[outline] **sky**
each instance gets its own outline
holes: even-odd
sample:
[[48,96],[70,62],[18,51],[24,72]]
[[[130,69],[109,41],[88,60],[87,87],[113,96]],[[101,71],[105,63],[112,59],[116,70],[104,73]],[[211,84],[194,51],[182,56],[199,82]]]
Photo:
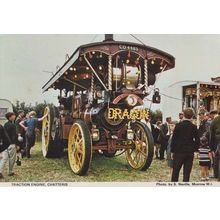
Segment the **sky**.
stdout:
[[[13,102],[17,100],[24,101],[27,103],[41,102],[45,100],[52,103],[57,104],[57,92],[51,90],[42,94],[42,87],[50,78],[53,74],[44,71],[55,72],[57,65],[62,66],[65,61],[65,54],[71,55],[75,50],[80,45],[103,40],[105,35],[97,35],[93,34],[83,35],[60,35],[0,35],[0,98],[8,99]],[[176,59],[176,68],[165,72],[160,75],[156,85],[162,93],[178,98],[182,96],[181,89],[182,83],[169,87],[173,83],[180,81],[190,80],[195,81],[210,81],[212,77],[220,76],[220,62],[219,58],[220,48],[220,35],[142,35],[134,34],[147,45],[157,48],[173,55]],[[161,108],[165,116],[171,116],[176,119],[178,114],[181,110],[181,101],[162,96],[162,103],[159,105],[152,105],[153,109]],[[130,35],[122,35],[114,34],[115,40],[138,42]]]

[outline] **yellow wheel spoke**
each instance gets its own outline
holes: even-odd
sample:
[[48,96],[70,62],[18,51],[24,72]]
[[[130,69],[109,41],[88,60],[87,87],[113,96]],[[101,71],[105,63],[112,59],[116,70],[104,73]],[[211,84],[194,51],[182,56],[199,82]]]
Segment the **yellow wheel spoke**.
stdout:
[[133,160],[136,161],[137,157],[139,153],[140,152],[136,152],[136,154]]
[[83,151],[82,147],[78,147],[77,150],[80,154],[83,154]]
[[134,134],[137,141],[139,141],[139,138],[136,132],[134,130]]
[[128,154],[131,156],[134,150],[132,149],[133,150],[128,150]]
[[148,155],[146,153],[140,150],[139,152],[144,156],[146,157]]
[[76,156],[77,160],[76,164],[78,167],[80,169],[82,165],[82,159],[78,153],[76,153]]

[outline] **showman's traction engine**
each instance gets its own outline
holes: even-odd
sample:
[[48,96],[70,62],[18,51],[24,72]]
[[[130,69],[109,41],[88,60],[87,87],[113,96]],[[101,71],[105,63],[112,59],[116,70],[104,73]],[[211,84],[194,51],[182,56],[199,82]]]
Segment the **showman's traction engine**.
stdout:
[[[175,67],[175,61],[174,57],[157,49],[140,44],[116,41],[113,40],[113,35],[107,34],[104,41],[80,46],[69,58],[50,80],[43,87],[43,92],[52,89],[59,90],[60,94],[58,98],[60,103],[59,108],[51,105],[45,108],[45,113],[49,112],[48,116],[44,119],[42,129],[42,149],[44,157],[59,157],[62,153],[66,145],[68,149],[68,155],[70,167],[75,174],[81,175],[85,175],[89,168],[92,157],[92,153],[96,151],[107,157],[112,157],[118,154],[125,153],[126,158],[130,166],[135,169],[145,171],[150,167],[153,158],[154,144],[152,135],[145,123],[149,116],[149,110],[144,107],[144,100],[149,94],[150,89],[155,83],[157,74]],[[155,102],[159,102],[160,98],[156,97]]]

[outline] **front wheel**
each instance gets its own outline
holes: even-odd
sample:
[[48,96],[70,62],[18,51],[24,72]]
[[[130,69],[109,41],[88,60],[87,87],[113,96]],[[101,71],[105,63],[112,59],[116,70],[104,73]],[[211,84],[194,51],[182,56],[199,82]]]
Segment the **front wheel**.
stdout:
[[132,124],[132,129],[134,132],[134,138],[131,142],[132,148],[127,150],[125,153],[126,157],[127,160],[130,166],[134,169],[144,171],[148,169],[152,163],[154,151],[154,143],[152,135],[149,129],[144,123],[140,122],[136,122]]
[[76,120],[72,126],[69,134],[68,145],[68,153],[69,163],[71,168],[74,173],[81,176],[86,174],[89,168],[92,155],[92,143],[90,133],[88,128],[85,122],[81,120]]

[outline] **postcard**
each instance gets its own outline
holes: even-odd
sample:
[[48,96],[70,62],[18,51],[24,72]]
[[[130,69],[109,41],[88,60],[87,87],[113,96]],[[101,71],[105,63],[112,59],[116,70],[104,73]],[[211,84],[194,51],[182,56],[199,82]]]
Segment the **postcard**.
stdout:
[[219,186],[220,174],[220,115],[220,68],[218,56],[220,50],[219,35],[142,35],[130,34],[68,35],[61,34],[57,35],[0,35],[0,186],[64,186],[93,185],[98,186],[107,185],[132,186]]

